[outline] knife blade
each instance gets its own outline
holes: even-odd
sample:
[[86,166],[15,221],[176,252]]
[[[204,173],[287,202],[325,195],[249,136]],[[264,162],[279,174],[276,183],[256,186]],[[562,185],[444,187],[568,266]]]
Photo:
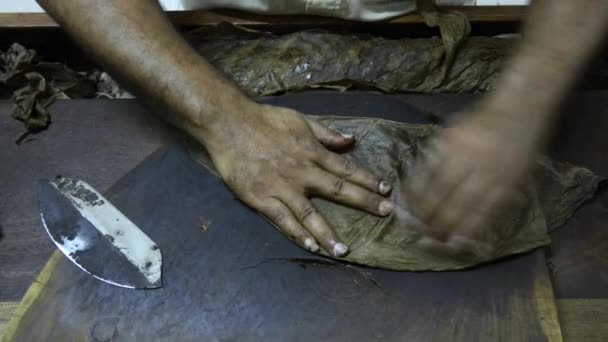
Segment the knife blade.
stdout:
[[152,240],[93,187],[81,180],[58,176],[52,180],[40,180],[39,185],[39,201],[41,220],[47,232],[62,253],[82,270],[103,281],[115,285],[128,288],[157,288],[162,286],[162,256],[160,248]]

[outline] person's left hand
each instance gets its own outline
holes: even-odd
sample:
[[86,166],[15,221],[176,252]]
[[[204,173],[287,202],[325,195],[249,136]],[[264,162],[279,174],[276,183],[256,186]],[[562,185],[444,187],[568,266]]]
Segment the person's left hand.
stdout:
[[525,203],[526,199],[519,187],[528,169],[529,162],[536,150],[539,132],[534,126],[520,120],[506,112],[486,111],[476,112],[466,117],[453,127],[445,129],[422,153],[422,158],[417,159],[404,188],[409,208],[419,223],[419,232],[451,250],[458,252],[483,244],[488,222],[501,210]]

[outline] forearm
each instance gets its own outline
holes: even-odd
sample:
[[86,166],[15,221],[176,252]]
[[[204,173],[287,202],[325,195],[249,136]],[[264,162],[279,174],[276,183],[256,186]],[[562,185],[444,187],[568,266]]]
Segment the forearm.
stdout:
[[572,85],[588,60],[601,41],[608,23],[608,0],[542,0],[534,1],[528,21],[524,29],[523,37],[518,50],[504,71],[495,93],[489,96],[486,103],[492,106],[512,109],[508,117],[527,123],[545,127],[552,118],[565,94]]
[[175,30],[155,0],[106,0],[102,1],[90,0],[38,0],[42,7],[61,24],[63,28],[105,68],[115,77],[141,98],[160,108],[168,120],[204,142],[206,136],[225,116],[243,112],[243,108],[253,103],[193,50]]

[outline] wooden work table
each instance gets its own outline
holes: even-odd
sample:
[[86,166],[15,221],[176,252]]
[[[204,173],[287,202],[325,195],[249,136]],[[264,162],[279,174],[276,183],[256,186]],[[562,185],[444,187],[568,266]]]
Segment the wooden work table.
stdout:
[[[172,21],[179,26],[190,26],[213,25],[222,22],[230,22],[236,25],[258,26],[279,25],[289,24],[306,26],[317,25],[342,25],[354,22],[328,17],[294,16],[272,16],[252,14],[230,10],[207,11],[203,10],[190,10],[186,11],[171,11],[167,12]],[[473,22],[513,22],[520,21],[525,15],[527,6],[447,6],[445,10],[455,10],[464,13]],[[58,27],[57,23],[45,13],[0,13],[0,28],[18,28],[35,27],[39,28]],[[383,21],[382,24],[400,24],[423,23],[424,19],[416,13],[412,13]]]
[[[134,100],[70,100],[57,102],[51,109],[53,122],[49,130],[34,136],[32,140],[20,146],[14,145],[14,140],[22,130],[22,125],[10,117],[10,102],[0,102],[0,166],[0,224],[5,235],[0,242],[0,334],[27,289],[31,284],[55,247],[40,226],[37,208],[35,183],[38,178],[50,176],[59,167],[69,170],[72,176],[83,178],[102,192],[159,147],[177,139],[179,135],[138,105],[128,116],[123,112],[110,110],[128,102],[132,106]],[[578,211],[568,223],[552,234],[553,244],[547,251],[548,269],[553,276],[542,286],[547,296],[539,295],[549,307],[547,321],[551,320],[551,307],[556,304],[563,337],[568,341],[602,341],[608,339],[608,217],[605,213],[608,199],[605,193]],[[550,154],[556,158],[588,167],[600,175],[608,176],[608,134],[608,91],[578,93],[563,110],[565,114],[551,143]],[[394,98],[440,116],[459,111],[474,99],[475,95],[395,95]]]

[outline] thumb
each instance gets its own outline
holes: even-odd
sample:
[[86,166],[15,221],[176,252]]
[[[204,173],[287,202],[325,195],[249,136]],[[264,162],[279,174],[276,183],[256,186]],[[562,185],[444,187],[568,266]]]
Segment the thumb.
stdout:
[[331,150],[340,150],[351,146],[354,142],[353,136],[348,134],[343,134],[335,130],[326,127],[312,119],[306,118],[307,121],[314,135],[322,145]]

